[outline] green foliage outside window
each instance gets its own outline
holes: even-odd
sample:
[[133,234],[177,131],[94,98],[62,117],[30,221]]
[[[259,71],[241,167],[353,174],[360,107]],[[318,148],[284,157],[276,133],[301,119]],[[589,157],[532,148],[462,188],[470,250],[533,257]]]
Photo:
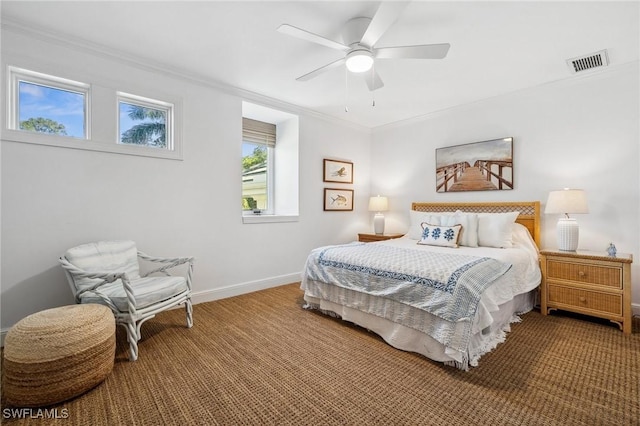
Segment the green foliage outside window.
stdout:
[[262,145],[255,147],[252,154],[246,156],[242,158],[243,173],[257,167],[266,165],[267,159],[267,147]]
[[62,135],[67,135],[66,129],[64,125],[54,120],[46,118],[40,117],[35,118],[30,118],[26,120],[20,122],[20,129],[29,131],[33,131],[43,133]]

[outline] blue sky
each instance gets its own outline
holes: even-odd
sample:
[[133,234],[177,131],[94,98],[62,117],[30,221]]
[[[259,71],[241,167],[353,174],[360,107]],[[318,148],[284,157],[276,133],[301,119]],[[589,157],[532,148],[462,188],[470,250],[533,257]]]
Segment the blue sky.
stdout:
[[[21,81],[19,87],[20,106],[19,117],[20,122],[33,118],[41,117],[50,119],[64,125],[68,136],[84,138],[84,95],[79,93]],[[135,122],[128,117],[129,104],[121,102],[119,106],[120,127],[121,133],[131,128],[135,124],[141,124],[140,120]],[[249,143],[243,143],[243,149],[242,156],[251,155],[257,145]]]
[[258,146],[259,145],[247,142],[243,142],[242,149],[242,156],[243,158],[248,155],[251,155],[253,152],[256,146]]
[[[21,81],[19,87],[20,105],[19,118],[20,122],[33,118],[41,117],[53,120],[64,125],[68,136],[84,138],[84,94]],[[122,132],[144,121],[133,121],[128,116],[128,104],[120,102],[120,124]]]
[[19,122],[34,118],[42,117],[50,119],[64,125],[68,136],[84,138],[84,95],[79,93],[52,88],[21,81],[19,87],[19,101],[20,106],[19,117]]
[[121,102],[119,104],[119,112],[120,134],[118,137],[120,138],[121,134],[132,127],[133,127],[133,121],[128,117],[129,104]]

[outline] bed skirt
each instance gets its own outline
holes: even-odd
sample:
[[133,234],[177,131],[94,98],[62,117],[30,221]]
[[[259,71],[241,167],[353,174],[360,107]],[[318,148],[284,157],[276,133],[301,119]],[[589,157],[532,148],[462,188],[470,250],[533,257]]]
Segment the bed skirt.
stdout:
[[[379,335],[389,344],[398,349],[418,353],[430,359],[460,368],[467,369],[464,357],[460,352],[446,347],[428,335],[420,331],[362,311],[305,294],[304,298],[307,303],[304,308],[316,309],[331,315],[336,315],[345,320],[367,329]],[[500,305],[498,310],[490,313],[492,320],[490,325],[472,335],[469,343],[469,347],[466,355],[469,366],[476,367],[481,356],[489,352],[505,340],[506,333],[510,331],[510,324],[521,320],[518,315],[528,312],[533,309],[537,289],[516,296],[511,300]]]

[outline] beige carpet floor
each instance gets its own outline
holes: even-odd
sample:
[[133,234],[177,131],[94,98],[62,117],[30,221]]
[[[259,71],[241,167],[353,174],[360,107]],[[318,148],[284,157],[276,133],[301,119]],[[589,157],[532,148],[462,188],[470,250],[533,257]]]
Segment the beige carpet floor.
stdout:
[[166,312],[144,324],[138,362],[128,362],[125,330],[118,330],[115,368],[105,382],[82,396],[46,409],[64,418],[54,419],[33,418],[47,414],[33,409],[28,419],[7,416],[9,407],[2,405],[3,424],[110,425],[506,425],[640,425],[640,325],[635,318],[635,334],[625,335],[612,325],[567,315],[541,316],[536,310],[523,316],[523,322],[514,324],[506,342],[482,358],[478,367],[465,372],[436,363],[419,355],[395,350],[375,335],[363,329],[313,311],[304,310],[298,283],[194,306],[194,328],[185,329],[183,309]]

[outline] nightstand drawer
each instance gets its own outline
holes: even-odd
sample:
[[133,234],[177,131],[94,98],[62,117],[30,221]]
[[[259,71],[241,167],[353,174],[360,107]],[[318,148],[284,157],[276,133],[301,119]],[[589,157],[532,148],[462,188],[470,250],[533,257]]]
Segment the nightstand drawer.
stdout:
[[547,262],[547,279],[552,280],[556,279],[603,286],[618,289],[622,288],[622,268],[605,266],[576,262],[567,262],[548,259]]
[[565,310],[608,319],[619,326],[626,335],[632,332],[631,298],[631,264],[634,257],[630,254],[619,253],[615,256],[609,256],[608,253],[582,250],[575,252],[569,252],[544,248],[540,253],[542,277],[540,294],[541,314],[546,315],[555,310]]
[[548,306],[553,307],[557,307],[562,309],[563,305],[591,311],[598,311],[617,316],[623,316],[623,299],[622,294],[614,294],[560,286],[548,283]]

